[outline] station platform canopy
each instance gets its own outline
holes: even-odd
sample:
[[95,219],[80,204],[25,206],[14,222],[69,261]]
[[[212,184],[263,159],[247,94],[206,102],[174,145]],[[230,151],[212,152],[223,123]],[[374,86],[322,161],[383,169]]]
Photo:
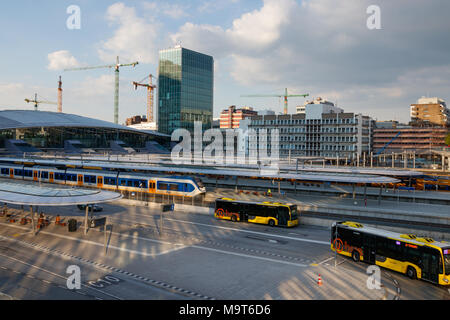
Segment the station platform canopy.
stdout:
[[25,183],[23,182],[9,182],[0,181],[0,202],[18,205],[41,206],[65,206],[82,204],[84,205],[89,204],[111,202],[122,198],[121,194],[113,192],[94,189],[88,189],[70,188],[58,186],[56,187],[44,185],[40,185],[34,182]]

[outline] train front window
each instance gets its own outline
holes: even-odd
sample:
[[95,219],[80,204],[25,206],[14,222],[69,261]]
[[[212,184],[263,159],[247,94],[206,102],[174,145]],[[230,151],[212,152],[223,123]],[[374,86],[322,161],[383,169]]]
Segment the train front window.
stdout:
[[450,248],[448,248],[443,250],[444,255],[444,263],[445,273],[446,275],[450,275]]
[[194,179],[197,184],[199,188],[203,188],[204,186],[203,182],[198,178],[196,176]]

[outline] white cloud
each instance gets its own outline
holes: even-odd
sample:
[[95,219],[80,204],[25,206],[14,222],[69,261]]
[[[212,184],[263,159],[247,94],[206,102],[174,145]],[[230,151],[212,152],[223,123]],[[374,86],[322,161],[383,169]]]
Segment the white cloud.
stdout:
[[162,14],[169,17],[173,19],[178,19],[189,16],[188,12],[189,6],[187,5],[176,4],[172,4],[167,2],[146,2],[142,4],[145,10],[146,10],[154,16]]
[[116,55],[123,58],[122,61],[132,62],[131,60],[138,61],[141,63],[157,63],[157,56],[159,41],[159,27],[157,22],[138,16],[134,7],[128,7],[122,3],[116,3],[107,8],[106,18],[111,25],[117,25],[118,27],[115,31],[112,37],[107,40],[102,42],[98,52],[101,59],[106,62],[115,62]]
[[47,69],[52,70],[62,70],[68,68],[72,68],[77,67],[79,66],[79,62],[77,60],[69,51],[65,50],[59,50],[61,51],[56,51],[48,54],[48,59],[49,63],[47,67]]

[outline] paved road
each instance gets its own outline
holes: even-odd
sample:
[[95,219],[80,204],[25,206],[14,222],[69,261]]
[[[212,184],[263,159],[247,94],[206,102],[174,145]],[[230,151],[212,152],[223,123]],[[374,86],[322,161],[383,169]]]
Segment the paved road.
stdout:
[[[60,298],[77,299],[275,299],[449,299],[450,295],[447,290],[422,281],[413,281],[400,274],[383,271],[382,283],[385,287],[381,290],[368,290],[367,285],[366,264],[357,264],[346,258],[338,257],[338,267],[334,268],[334,255],[329,248],[329,230],[323,228],[307,227],[288,229],[216,220],[208,215],[179,212],[165,214],[161,236],[160,211],[156,208],[127,206],[120,203],[105,205],[103,215],[113,224],[112,231],[108,233],[108,253],[104,254],[104,234],[99,230],[90,229],[86,236],[82,229],[74,233],[68,233],[66,228],[50,226],[42,230],[34,237],[29,234],[30,227],[6,223],[0,219],[0,268],[0,292],[16,299],[56,299]],[[78,292],[68,290],[65,286],[67,277],[66,268],[73,264],[80,266],[84,287]],[[61,214],[63,218],[74,217],[81,221],[84,213],[73,207],[59,208],[40,208],[49,215]],[[324,281],[322,286],[317,285],[319,273]],[[18,283],[22,286],[22,290],[15,289]]]

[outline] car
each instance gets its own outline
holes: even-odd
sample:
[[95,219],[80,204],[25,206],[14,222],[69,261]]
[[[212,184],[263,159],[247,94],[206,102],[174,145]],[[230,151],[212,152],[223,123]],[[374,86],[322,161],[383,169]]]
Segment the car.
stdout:
[[[100,206],[95,204],[89,204],[88,207],[89,207],[89,211],[98,212],[104,211],[102,210],[104,209]],[[86,209],[86,205],[77,205],[78,209],[80,210],[84,210]]]

